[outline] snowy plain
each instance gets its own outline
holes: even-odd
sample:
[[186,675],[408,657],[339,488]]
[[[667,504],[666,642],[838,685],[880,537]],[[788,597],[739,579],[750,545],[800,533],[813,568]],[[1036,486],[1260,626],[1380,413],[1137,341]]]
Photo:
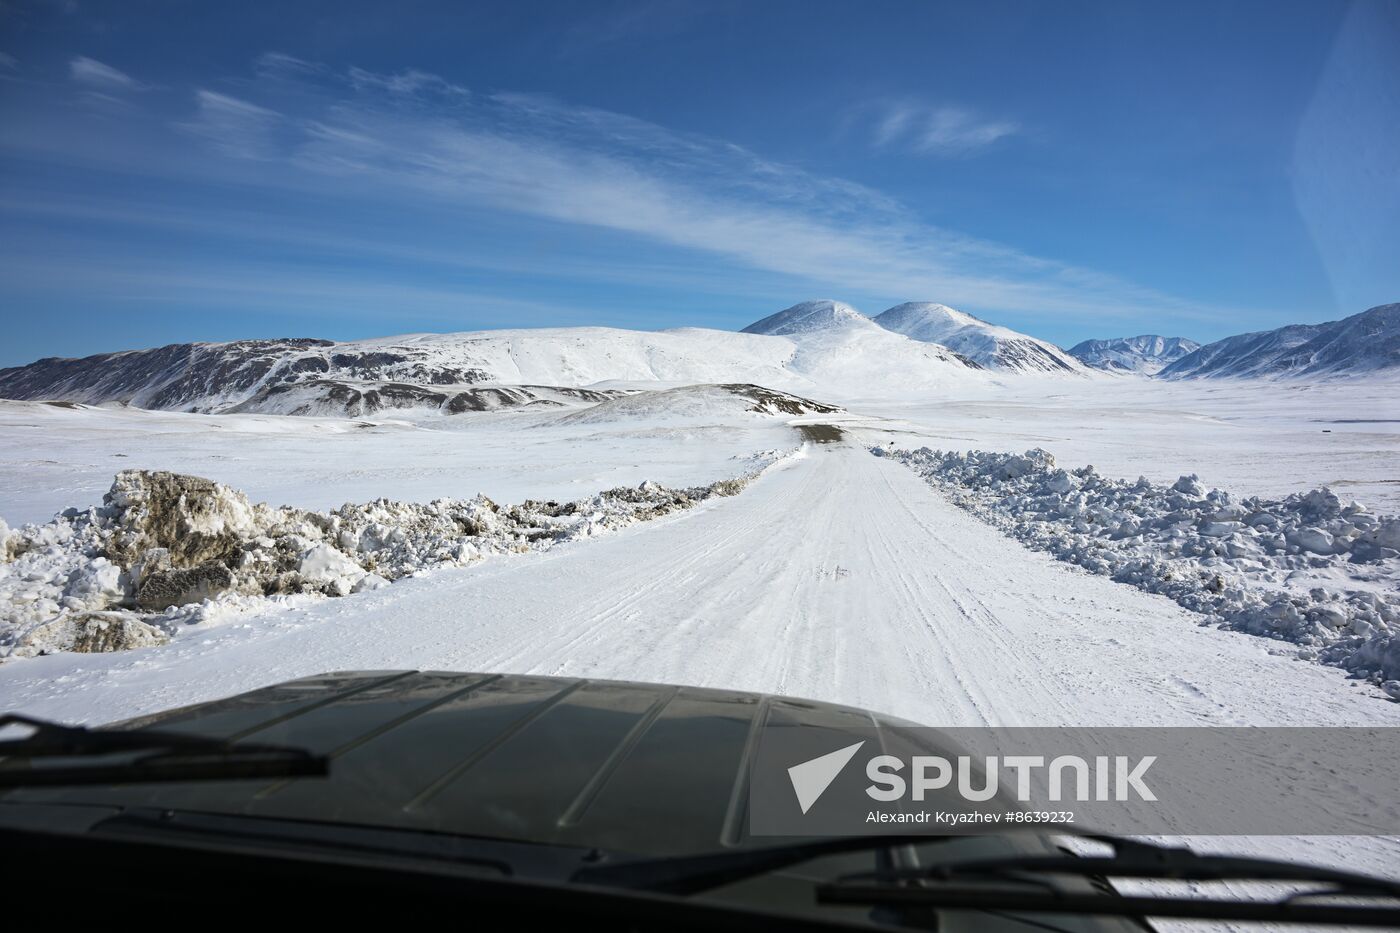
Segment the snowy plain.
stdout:
[[1102,376],[1089,379],[1002,378],[993,386],[972,385],[938,398],[843,397],[837,401],[862,414],[863,438],[876,445],[893,440],[899,447],[1020,452],[1039,446],[1065,465],[1091,465],[1107,476],[1170,483],[1183,474],[1196,473],[1204,484],[1244,495],[1280,497],[1326,485],[1342,496],[1389,514],[1400,512],[1400,376],[1314,382],[1243,380],[1158,381],[1127,376]]
[[[1326,484],[1387,514],[1400,511],[1400,441],[1395,386],[1361,381],[1310,384],[1172,383],[1105,377],[982,380],[920,399],[862,398],[848,389],[817,397],[847,411],[799,419],[840,424],[847,442],[809,445],[803,455],[772,468],[740,495],[583,543],[421,575],[371,593],[269,608],[186,630],[167,646],[106,655],[60,654],[0,664],[0,707],[71,721],[109,721],[325,670],[404,667],[504,671],[679,682],[773,692],[859,705],[934,725],[1400,725],[1400,705],[1335,669],[1299,661],[1279,642],[1206,626],[1173,602],[1088,574],[1024,547],[950,504],[901,464],[870,456],[866,445],[1014,451],[1043,447],[1067,467],[1091,463],[1107,475],[1169,483],[1184,472],[1236,493],[1280,496]],[[578,496],[647,479],[669,485],[701,484],[745,472],[761,453],[802,442],[790,419],[705,411],[593,421],[560,414],[500,412],[431,421],[222,416],[2,402],[0,406],[0,515],[11,524],[46,520],[64,507],[96,505],[118,469],[142,467],[198,474],[242,489],[254,499],[319,509],[383,496],[418,501],[483,492],[503,501]],[[1213,839],[1210,847],[1262,851],[1397,874],[1400,845],[1395,839]]]
[[[296,418],[267,415],[206,415],[124,408],[76,408],[0,399],[0,517],[14,525],[47,520],[62,509],[97,504],[119,469],[162,469],[199,475],[239,488],[255,500],[320,509],[382,496],[414,501],[482,493],[504,502],[530,498],[566,498],[646,479],[677,486],[710,482],[736,472],[732,458],[790,443],[794,433],[781,420],[729,414],[583,422],[568,415],[504,411],[449,418]],[[1400,378],[1303,383],[1232,380],[1165,382],[1132,377],[1048,378],[1020,376],[969,382],[936,393],[911,391],[906,398],[832,391],[814,397],[848,409],[821,419],[842,425],[870,445],[1020,452],[1040,446],[1066,465],[1092,464],[1104,475],[1169,483],[1184,473],[1197,473],[1203,483],[1246,495],[1281,496],[1325,485],[1380,512],[1400,512]],[[607,382],[606,387],[637,387],[639,382]]]
[[561,416],[519,412],[484,413],[421,421],[387,418],[357,420],[256,415],[207,415],[124,408],[89,408],[0,400],[0,517],[12,525],[46,521],[65,508],[98,505],[119,469],[158,469],[203,476],[245,491],[253,500],[321,510],[382,497],[423,503],[441,497],[468,498],[480,493],[505,503],[531,498],[569,500],[607,488],[650,480],[671,486],[699,485],[743,473],[755,452],[794,444],[794,433],[780,420],[758,417],[649,419],[614,422],[574,422]]

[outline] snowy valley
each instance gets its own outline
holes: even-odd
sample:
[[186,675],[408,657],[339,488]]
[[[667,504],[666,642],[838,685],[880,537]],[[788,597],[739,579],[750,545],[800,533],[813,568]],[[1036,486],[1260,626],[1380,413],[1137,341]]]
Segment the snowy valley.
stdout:
[[[1400,486],[1400,373],[1371,329],[1393,317],[1372,312],[1287,351],[1315,362],[1265,379],[1188,367],[1190,359],[1244,359],[1239,337],[1180,353],[1172,363],[1156,340],[1115,341],[1091,359],[931,303],[903,304],[871,319],[841,302],[815,300],[762,319],[741,333],[687,329],[651,333],[592,328],[407,336],[349,343],[296,339],[178,346],[0,370],[0,654],[0,705],[73,721],[106,721],[324,670],[406,667],[511,671],[680,682],[776,692],[865,706],[930,724],[1400,725]],[[1344,851],[1377,869],[1394,861],[1394,841],[1372,840]],[[1358,328],[1366,334],[1354,376],[1338,357]]]
[[[871,318],[843,302],[815,299],[770,315],[736,333],[685,328],[657,333],[586,328],[405,336],[350,343],[297,339],[182,345],[72,360],[46,360],[1,372],[0,432],[20,456],[1,463],[7,490],[0,527],[0,649],[14,659],[82,646],[162,643],[195,623],[301,596],[345,596],[437,567],[579,538],[708,498],[721,485],[733,494],[772,463],[811,444],[803,425],[830,423],[845,442],[895,456],[929,478],[943,495],[1033,546],[1174,598],[1210,621],[1292,642],[1380,687],[1400,678],[1393,599],[1400,548],[1393,481],[1396,440],[1386,357],[1397,305],[1377,308],[1344,321],[1199,344],[1153,337],[1087,342],[1070,352],[933,302],[906,302]],[[1302,371],[1380,370],[1365,378],[1316,382],[1232,381],[1223,396],[1210,377],[1260,370],[1285,347]],[[1065,500],[1053,508],[1018,487],[964,490],[971,463],[991,463],[1002,483],[1045,475],[1042,492]],[[1170,561],[1193,554],[1217,598],[1173,589]],[[1050,528],[1131,557],[1133,569],[1042,538]],[[162,531],[121,546],[155,489]],[[1137,491],[1129,510],[1086,496],[1090,489]],[[211,536],[220,543],[182,556],[179,540]],[[84,631],[116,625],[131,637],[93,640]],[[1329,504],[1278,513],[1281,500]],[[1339,654],[1342,635],[1367,646]],[[1206,504],[1184,511],[1186,493]]]

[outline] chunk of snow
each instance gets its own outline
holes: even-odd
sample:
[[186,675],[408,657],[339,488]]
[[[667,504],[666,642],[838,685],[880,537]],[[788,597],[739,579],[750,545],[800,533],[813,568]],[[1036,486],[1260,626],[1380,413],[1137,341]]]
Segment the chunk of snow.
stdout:
[[[346,505],[327,513],[250,503],[241,492],[203,478],[163,472],[131,470],[119,473],[101,509],[69,510],[45,525],[30,525],[5,535],[7,562],[0,564],[0,651],[20,656],[46,650],[116,650],[129,642],[142,644],[141,629],[125,625],[115,637],[98,637],[110,621],[87,616],[82,633],[56,620],[84,612],[139,609],[131,618],[174,631],[234,608],[253,608],[272,599],[298,595],[343,596],[377,588],[437,565],[463,565],[491,555],[540,550],[696,506],[707,499],[736,495],[756,472],[683,490],[649,482],[607,490],[576,502],[530,501],[504,507],[483,496],[418,503],[384,500]],[[57,628],[21,653],[18,638],[52,622]],[[762,470],[778,460],[776,451],[757,457]]]
[[1098,574],[1173,598],[1182,606],[1217,619],[1232,628],[1307,645],[1308,656],[1368,675],[1395,677],[1400,671],[1400,598],[1365,588],[1363,582],[1400,579],[1400,551],[1381,545],[1382,541],[1400,544],[1400,519],[1371,516],[1359,503],[1344,503],[1326,487],[1274,501],[1256,499],[1241,501],[1221,490],[1206,491],[1196,474],[1183,476],[1167,489],[1142,479],[1132,483],[1100,477],[1089,467],[1068,471],[1055,468],[1054,458],[1039,449],[1019,455],[981,451],[947,452],[923,450],[884,450],[945,491],[953,501],[1025,543]]

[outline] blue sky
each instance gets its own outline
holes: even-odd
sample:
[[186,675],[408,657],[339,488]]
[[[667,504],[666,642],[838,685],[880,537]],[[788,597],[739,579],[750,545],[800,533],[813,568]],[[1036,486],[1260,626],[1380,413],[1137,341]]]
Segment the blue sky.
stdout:
[[408,332],[553,325],[739,327],[805,297],[838,297],[872,314],[908,298],[940,301],[1067,346],[1084,338],[1153,332],[1213,339],[1235,332],[1341,317],[1400,296],[1400,3],[1385,0],[1233,3],[865,2],[316,3],[0,2],[0,311],[6,320],[0,365],[180,341],[292,335],[350,338]]

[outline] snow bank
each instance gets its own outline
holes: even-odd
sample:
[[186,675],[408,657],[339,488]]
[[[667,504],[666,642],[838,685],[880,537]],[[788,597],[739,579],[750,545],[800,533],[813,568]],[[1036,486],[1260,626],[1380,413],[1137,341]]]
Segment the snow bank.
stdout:
[[[612,489],[573,502],[529,501],[507,507],[480,495],[470,500],[441,499],[425,504],[382,499],[323,512],[251,503],[242,492],[203,478],[167,472],[132,470],[119,473],[100,507],[66,511],[49,523],[12,530],[0,523],[0,656],[23,657],[55,651],[105,651],[163,643],[181,627],[236,611],[307,596],[343,596],[384,585],[433,566],[466,564],[489,555],[539,550],[686,509],[710,498],[737,495],[757,472],[684,490],[651,483]],[[758,461],[766,465],[783,456],[775,451]]]
[[1231,628],[1302,645],[1300,656],[1339,666],[1379,684],[1400,678],[1400,598],[1394,593],[1400,577],[1400,518],[1379,516],[1322,488],[1280,499],[1239,498],[1221,490],[1204,488],[1196,475],[1184,476],[1168,488],[1141,478],[1133,483],[1099,476],[1091,465],[1073,470],[1059,469],[1050,453],[1036,449],[1021,455],[975,451],[969,453],[872,449],[875,454],[899,459],[966,509],[1028,545],[1097,573],[1170,598]]

